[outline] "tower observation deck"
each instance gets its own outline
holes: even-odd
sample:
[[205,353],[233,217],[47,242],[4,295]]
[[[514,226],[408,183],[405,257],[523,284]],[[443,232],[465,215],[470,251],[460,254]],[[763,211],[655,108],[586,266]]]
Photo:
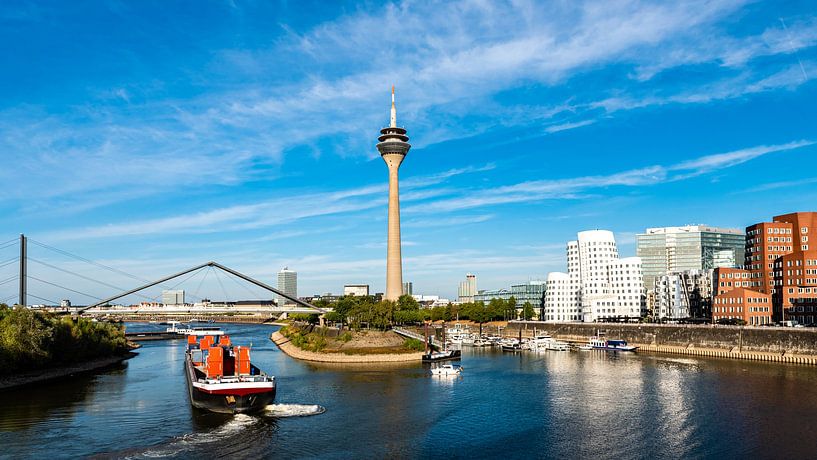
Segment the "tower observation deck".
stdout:
[[409,138],[405,129],[397,126],[394,90],[392,86],[392,101],[389,126],[381,129],[377,148],[388,167],[389,173],[389,194],[388,217],[386,292],[385,299],[396,301],[402,293],[402,269],[400,223],[398,170],[411,146],[408,142]]

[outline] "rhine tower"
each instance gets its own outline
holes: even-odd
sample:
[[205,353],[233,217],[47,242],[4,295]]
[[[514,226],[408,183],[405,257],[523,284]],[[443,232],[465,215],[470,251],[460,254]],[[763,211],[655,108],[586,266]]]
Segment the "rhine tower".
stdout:
[[400,223],[398,172],[400,166],[411,146],[408,142],[407,131],[403,128],[397,127],[395,102],[393,85],[392,90],[392,101],[389,126],[381,129],[377,148],[388,167],[389,173],[388,235],[387,240],[387,262],[385,299],[395,301],[403,294]]

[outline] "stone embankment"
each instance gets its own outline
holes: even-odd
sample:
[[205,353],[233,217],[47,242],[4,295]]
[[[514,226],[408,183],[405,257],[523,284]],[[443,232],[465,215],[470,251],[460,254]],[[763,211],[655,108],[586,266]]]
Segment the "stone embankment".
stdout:
[[281,351],[294,358],[313,362],[332,363],[392,363],[421,362],[423,352],[404,353],[396,354],[379,354],[353,355],[341,353],[327,353],[313,352],[300,349],[289,341],[289,339],[276,330],[271,336],[271,340],[278,346]]
[[624,339],[629,343],[640,347],[641,351],[702,356],[817,365],[817,328],[781,328],[691,325],[616,324],[549,323],[511,321],[503,331],[504,336],[518,337],[521,328],[522,337],[531,337],[536,333],[546,333],[560,340],[576,342],[587,342],[589,337],[601,333],[608,338]]

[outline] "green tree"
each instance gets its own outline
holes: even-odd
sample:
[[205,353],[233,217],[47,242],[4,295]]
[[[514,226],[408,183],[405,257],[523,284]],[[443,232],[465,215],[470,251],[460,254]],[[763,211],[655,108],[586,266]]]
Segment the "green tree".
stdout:
[[534,308],[532,304],[528,301],[526,301],[523,305],[522,314],[524,321],[528,321],[532,319],[534,315]]
[[506,303],[506,308],[507,312],[506,316],[508,320],[512,320],[517,319],[517,301],[515,297],[511,296]]
[[403,294],[398,298],[397,305],[397,309],[401,311],[415,311],[419,310],[420,306],[418,302],[412,296],[407,294]]
[[335,303],[333,307],[333,311],[337,314],[337,317],[341,323],[347,322],[347,317],[349,316],[350,312],[358,303],[357,299],[352,296],[343,296]]
[[506,302],[502,299],[498,298],[494,298],[489,301],[488,306],[488,310],[490,318],[499,319],[507,319],[507,315]]

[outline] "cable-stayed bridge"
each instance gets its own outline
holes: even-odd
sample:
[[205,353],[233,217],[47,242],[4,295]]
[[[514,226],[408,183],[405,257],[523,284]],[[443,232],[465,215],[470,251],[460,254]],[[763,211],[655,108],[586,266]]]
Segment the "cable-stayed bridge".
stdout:
[[[325,311],[245,274],[213,261],[208,262],[153,280],[147,279],[24,236],[0,243],[0,303],[14,303],[18,305],[31,306],[30,298],[41,302],[45,306],[61,307],[74,313],[101,314],[152,314],[261,313],[273,314],[282,313],[321,313]],[[145,294],[152,289],[176,290],[183,285],[196,285],[194,290],[185,294],[198,301],[191,304],[165,306],[159,303],[160,295],[152,296]],[[224,283],[227,279],[246,291],[255,302],[230,302]],[[198,294],[211,275],[224,297],[224,301],[214,302]],[[127,283],[135,285],[129,289],[99,279],[96,275],[101,270],[120,279],[127,278]],[[52,300],[45,292],[52,293],[56,291],[61,293],[61,299],[79,296],[83,305],[68,308],[66,302]],[[125,310],[115,302],[126,298],[140,298],[140,303]],[[62,264],[44,260],[49,255],[71,260]],[[289,305],[278,305],[272,301],[273,296],[280,300],[285,299]],[[35,249],[46,257],[32,257],[29,248]],[[58,272],[62,284],[76,283],[69,287],[54,281]],[[95,273],[83,273],[81,267],[92,268]],[[261,296],[250,287],[262,290]]]

